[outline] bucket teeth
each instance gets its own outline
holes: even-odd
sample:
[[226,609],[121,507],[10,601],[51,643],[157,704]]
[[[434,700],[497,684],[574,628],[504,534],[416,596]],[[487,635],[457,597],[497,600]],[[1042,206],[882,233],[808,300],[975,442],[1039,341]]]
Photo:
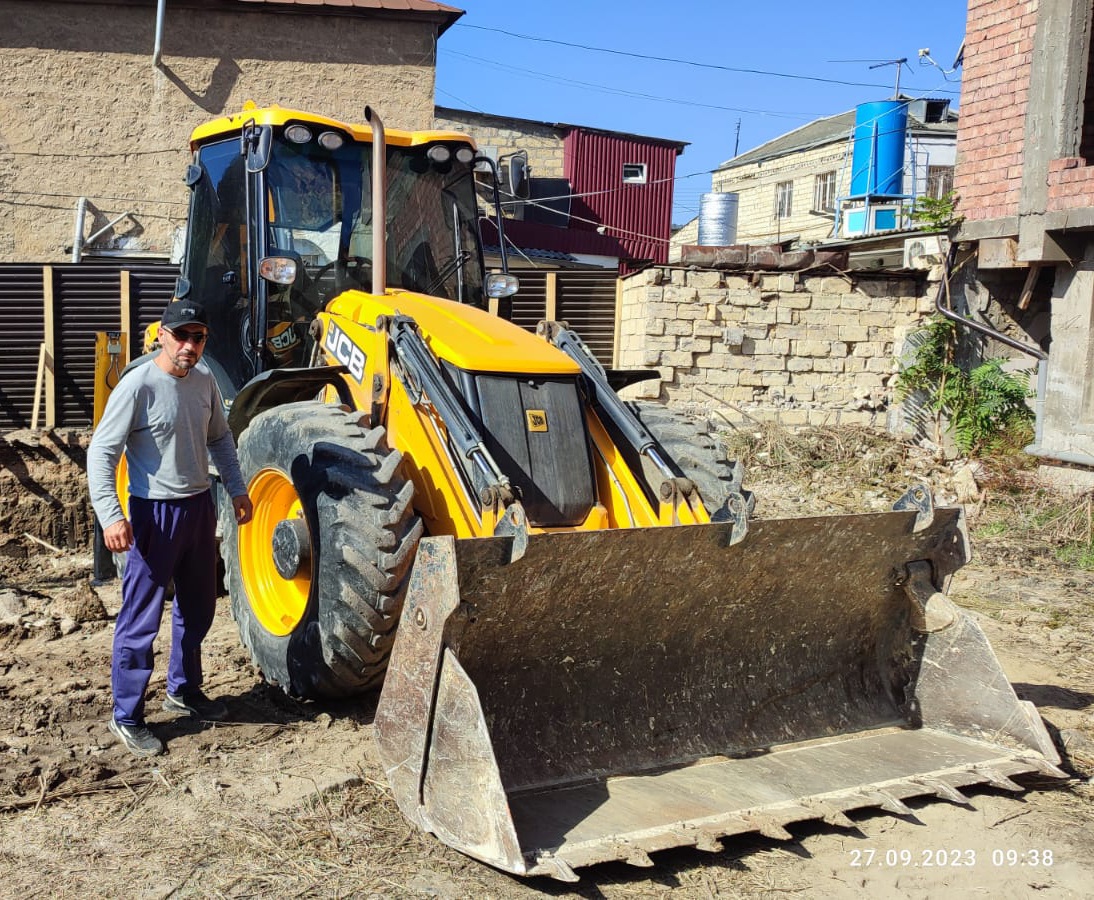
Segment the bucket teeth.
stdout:
[[696,848],[701,851],[713,853],[721,852],[724,848],[724,845],[716,834],[709,832],[700,832],[695,843]]
[[938,797],[958,805],[973,807],[971,801],[952,786],[936,778],[921,777],[913,779],[913,783],[928,789]]
[[625,858],[625,862],[629,865],[637,867],[646,868],[653,867],[654,863],[648,854],[640,848],[632,847]]
[[564,860],[558,857],[550,856],[542,856],[537,860],[537,864],[546,867],[549,871],[550,876],[557,880],[568,883],[577,883],[580,879],[572,867]]
[[1065,779],[1070,779],[1070,776],[1063,770],[1041,757],[1021,757],[1018,761],[1033,770],[1050,777]]
[[876,790],[861,794],[866,801],[863,805],[876,805],[887,812],[896,815],[915,817],[914,811],[898,798],[884,791]]
[[853,830],[858,828],[855,822],[846,815],[843,810],[829,803],[815,801],[807,804],[807,809],[813,814],[818,817],[826,824],[835,827]]
[[1025,788],[997,770],[989,767],[979,767],[972,770],[975,774],[984,778],[995,788],[1012,792],[1023,792]]
[[776,819],[768,815],[753,813],[742,817],[749,828],[772,840],[789,841],[795,840],[794,836]]

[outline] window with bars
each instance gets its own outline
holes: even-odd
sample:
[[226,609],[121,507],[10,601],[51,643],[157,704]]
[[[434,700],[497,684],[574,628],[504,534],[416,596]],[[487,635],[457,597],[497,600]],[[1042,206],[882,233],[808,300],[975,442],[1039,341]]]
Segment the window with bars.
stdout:
[[830,212],[835,209],[836,185],[837,174],[835,170],[815,175],[814,184],[813,210],[818,211]]
[[786,181],[776,184],[775,201],[775,217],[779,219],[790,217],[792,211],[793,189],[793,181]]
[[934,199],[940,199],[953,189],[953,178],[954,168],[950,166],[928,166],[925,195]]

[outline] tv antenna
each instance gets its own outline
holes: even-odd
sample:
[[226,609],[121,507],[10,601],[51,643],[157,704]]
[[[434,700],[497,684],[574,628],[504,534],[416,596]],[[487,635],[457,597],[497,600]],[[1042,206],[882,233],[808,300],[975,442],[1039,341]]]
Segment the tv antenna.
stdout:
[[895,100],[900,98],[900,78],[903,66],[908,62],[907,58],[901,58],[882,62],[869,66],[870,69],[875,69],[890,65],[896,65],[896,70],[895,87],[893,98]]

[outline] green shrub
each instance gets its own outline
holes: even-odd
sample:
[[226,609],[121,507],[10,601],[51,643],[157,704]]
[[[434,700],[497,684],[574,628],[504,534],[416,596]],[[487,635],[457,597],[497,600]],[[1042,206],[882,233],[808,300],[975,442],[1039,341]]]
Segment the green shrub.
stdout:
[[923,392],[928,409],[933,413],[937,440],[944,419],[955,444],[962,453],[975,455],[986,451],[1019,446],[1031,438],[1034,414],[1025,401],[1031,395],[1028,372],[1004,372],[1000,360],[991,358],[967,372],[954,360],[957,336],[956,324],[951,320],[936,314],[911,338],[916,349],[914,359],[898,373],[897,387],[902,399],[915,392]]

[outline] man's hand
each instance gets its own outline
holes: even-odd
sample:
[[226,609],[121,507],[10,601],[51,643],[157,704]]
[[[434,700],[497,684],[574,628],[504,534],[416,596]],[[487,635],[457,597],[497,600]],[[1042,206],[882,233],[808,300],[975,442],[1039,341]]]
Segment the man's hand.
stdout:
[[123,518],[106,527],[103,531],[104,543],[108,550],[114,553],[126,552],[133,546],[133,533],[131,524],[128,520]]
[[249,496],[245,494],[240,496],[234,497],[232,499],[237,525],[244,525],[251,521],[253,517],[253,507],[252,502]]

